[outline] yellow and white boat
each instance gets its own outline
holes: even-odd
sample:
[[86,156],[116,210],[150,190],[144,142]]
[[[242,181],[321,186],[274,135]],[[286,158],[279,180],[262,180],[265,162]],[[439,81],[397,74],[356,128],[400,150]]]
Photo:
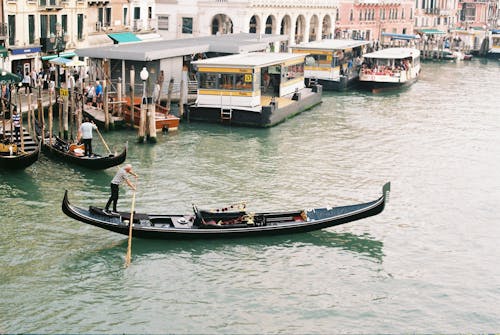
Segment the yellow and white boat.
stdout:
[[218,57],[196,61],[192,63],[197,71],[198,89],[196,102],[189,106],[184,116],[190,120],[231,124],[235,125],[259,127],[268,127],[276,125],[290,117],[314,106],[321,102],[322,89],[320,85],[309,88],[305,88],[304,77],[304,61],[305,55],[285,53],[263,53],[259,52]]
[[367,46],[371,42],[358,40],[330,39],[326,39],[321,41],[317,41],[295,45],[290,47],[293,53],[300,54],[307,54],[305,61],[305,73],[306,83],[313,83],[317,82],[321,84],[324,90],[345,90],[357,83],[359,71],[362,62],[362,58]]

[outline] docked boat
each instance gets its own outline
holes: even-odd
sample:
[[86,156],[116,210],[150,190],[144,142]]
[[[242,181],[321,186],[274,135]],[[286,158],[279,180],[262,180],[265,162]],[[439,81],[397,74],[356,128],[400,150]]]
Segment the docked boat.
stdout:
[[246,211],[244,207],[236,209],[202,210],[193,205],[193,213],[184,215],[154,214],[148,214],[134,213],[132,218],[130,212],[109,213],[98,207],[91,206],[87,209],[71,204],[66,190],[62,203],[62,211],[71,218],[100,228],[125,235],[129,235],[129,224],[131,219],[133,220],[132,233],[134,237],[153,239],[201,239],[275,235],[309,232],[343,224],[376,215],[382,212],[388,199],[390,191],[390,182],[383,186],[382,195],[377,199],[369,202],[347,206],[321,208],[286,211],[253,213]]
[[[174,131],[179,129],[180,118],[170,113],[167,108],[159,104],[155,104],[155,123],[157,132],[162,131]],[[125,106],[123,113],[126,124],[131,125],[133,120],[134,127],[138,128],[140,123],[140,117],[141,113],[140,100],[138,104],[135,100],[134,103],[133,110],[134,112],[132,121],[132,114],[130,110],[130,103],[128,101]],[[129,99],[126,100],[129,101],[131,100]]]
[[361,87],[374,91],[394,88],[398,88],[412,84],[418,79],[421,70],[420,57],[420,50],[412,48],[388,48],[364,55],[365,60],[360,70],[359,79]]
[[358,83],[359,69],[362,63],[362,58],[366,48],[370,42],[358,40],[330,39],[326,39],[321,41],[317,41],[291,46],[292,53],[299,54],[307,54],[305,61],[304,73],[307,85],[310,86],[317,82],[322,85],[324,90],[332,90],[341,91],[346,90]]
[[45,136],[42,142],[42,130],[37,123],[36,129],[38,137],[41,143],[42,152],[49,157],[54,159],[83,167],[88,169],[99,170],[106,169],[121,164],[125,161],[127,152],[127,145],[121,153],[111,153],[107,155],[103,155],[94,153],[90,157],[84,155],[84,149],[83,145],[79,145],[62,139],[57,136],[50,136],[50,133],[45,132]]
[[491,34],[489,40],[489,48],[487,54],[487,58],[496,59],[496,60],[500,60],[500,29],[496,29],[491,31]]
[[0,169],[5,170],[22,170],[32,165],[38,160],[40,153],[40,145],[36,143],[26,130],[24,130],[24,150],[21,149],[21,146],[14,143],[10,140],[10,133],[6,132],[4,138],[0,139]]
[[189,105],[183,116],[189,120],[228,124],[232,125],[256,127],[271,127],[303,111],[311,108],[321,102],[322,88],[320,84],[306,89],[304,81],[304,63],[305,55],[301,54],[277,53],[258,53],[241,54],[205,59],[192,62],[196,69],[198,82],[197,97],[195,103]]

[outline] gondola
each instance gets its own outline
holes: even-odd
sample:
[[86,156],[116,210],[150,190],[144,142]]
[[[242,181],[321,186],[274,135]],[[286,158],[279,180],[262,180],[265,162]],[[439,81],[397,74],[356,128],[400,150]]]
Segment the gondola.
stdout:
[[110,154],[105,156],[94,154],[90,157],[84,156],[77,151],[69,150],[72,144],[57,137],[53,137],[51,144],[49,138],[46,138],[42,144],[42,152],[46,155],[53,158],[90,169],[96,170],[105,169],[122,164],[126,158],[127,149],[126,146],[120,154]]
[[9,132],[4,140],[0,140],[0,170],[23,170],[35,163],[38,159],[40,154],[40,145],[33,141],[33,140],[24,129],[25,136],[24,141],[24,151],[21,151],[20,146],[11,143],[8,139],[10,136]]
[[[383,186],[382,195],[376,200],[356,205],[276,212],[251,213],[244,210],[229,211],[217,210],[201,210],[193,205],[193,214],[179,215],[162,215],[133,213],[133,237],[149,239],[169,239],[174,240],[224,238],[276,235],[309,232],[347,223],[376,215],[382,212],[388,199],[390,188],[389,182]],[[62,203],[62,211],[68,216],[79,221],[121,234],[128,235],[131,216],[130,212],[109,213],[101,208],[92,206],[86,209],[75,206],[69,202],[68,191],[66,191]]]
[[[83,145],[77,145],[64,140],[56,136],[50,137],[50,133],[45,132],[41,147],[42,152],[49,157],[90,169],[97,170],[106,169],[123,163],[126,159],[127,145],[120,154],[111,154],[104,156],[105,155],[94,154],[90,157],[83,155]],[[35,129],[40,142],[42,139],[42,130],[39,123],[37,121]]]
[[40,152],[40,146],[36,146],[31,150],[25,150],[23,153],[13,154],[1,152],[0,155],[0,169],[5,170],[22,170],[32,165],[38,160]]

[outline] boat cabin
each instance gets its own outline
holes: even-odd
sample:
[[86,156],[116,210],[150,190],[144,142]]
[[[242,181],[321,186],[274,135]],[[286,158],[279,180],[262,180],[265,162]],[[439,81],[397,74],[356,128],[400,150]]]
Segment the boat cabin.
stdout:
[[329,89],[346,88],[344,87],[335,87],[341,85],[343,80],[347,86],[349,80],[357,78],[359,67],[362,61],[362,57],[369,43],[369,41],[330,39],[306,43],[298,45],[292,46],[291,49],[294,54],[305,54],[305,74],[306,82],[317,80],[322,84],[325,89]]
[[495,58],[500,59],[500,30],[493,30],[491,34],[491,37],[490,48],[488,52],[488,56],[491,58]]
[[258,52],[218,57],[192,62],[197,70],[198,92],[196,105],[205,107],[260,111],[263,106],[268,105],[272,98],[276,99],[290,95],[304,88],[304,54],[274,53],[262,53]]

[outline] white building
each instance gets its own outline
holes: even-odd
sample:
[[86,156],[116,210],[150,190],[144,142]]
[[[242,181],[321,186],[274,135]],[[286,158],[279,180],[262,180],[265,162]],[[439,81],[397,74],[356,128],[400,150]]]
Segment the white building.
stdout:
[[156,5],[156,15],[158,26],[158,34],[167,39],[173,39],[231,33],[246,33],[279,34],[289,36],[289,45],[305,42],[319,40],[323,38],[332,36],[337,10],[337,1],[319,0],[217,0],[181,0],[177,1],[165,0],[157,0]]

